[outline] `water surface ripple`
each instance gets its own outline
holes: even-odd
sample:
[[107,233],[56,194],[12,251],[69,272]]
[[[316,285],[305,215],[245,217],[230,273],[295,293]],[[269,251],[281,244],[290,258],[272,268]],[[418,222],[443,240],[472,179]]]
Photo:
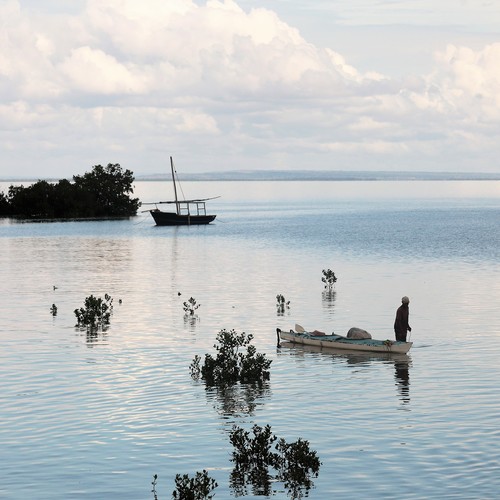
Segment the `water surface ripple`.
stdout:
[[[410,186],[379,185],[324,183],[313,187],[273,182],[273,201],[260,200],[256,184],[215,205],[221,218],[208,227],[156,228],[146,213],[126,221],[31,223],[0,220],[0,290],[1,294],[0,407],[0,498],[75,499],[93,498],[152,499],[151,480],[158,473],[157,498],[171,497],[175,475],[205,470],[219,482],[215,498],[232,498],[228,477],[231,471],[229,433],[233,426],[271,425],[275,434],[288,440],[307,439],[323,463],[309,498],[402,498],[493,499],[500,490],[500,365],[500,270],[499,197],[478,195],[477,184],[460,185],[461,197],[451,195],[453,187],[431,182],[419,196]],[[189,366],[194,356],[211,352],[216,333],[223,328],[252,333],[256,347],[272,359],[271,380],[258,390],[240,385],[226,390],[210,388],[190,377]],[[393,315],[402,295],[409,295],[413,350],[402,356],[330,352],[276,345],[275,327],[287,329],[296,324],[345,334],[352,325],[368,329],[378,339],[392,338]],[[115,299],[110,329],[93,337],[75,328],[74,308],[81,307],[86,296],[108,293]],[[324,294],[321,270],[332,268],[339,279],[332,294]],[[201,305],[195,318],[185,318],[181,303],[192,295]],[[290,308],[278,316],[275,303],[278,292],[290,300]],[[277,483],[275,498],[286,498],[285,488]],[[137,186],[143,194],[157,188],[150,183]],[[394,196],[394,188],[408,192],[408,198]],[[436,196],[439,190],[450,189],[448,198]],[[57,317],[50,314],[52,303],[58,306]],[[223,183],[210,189],[229,190]]]

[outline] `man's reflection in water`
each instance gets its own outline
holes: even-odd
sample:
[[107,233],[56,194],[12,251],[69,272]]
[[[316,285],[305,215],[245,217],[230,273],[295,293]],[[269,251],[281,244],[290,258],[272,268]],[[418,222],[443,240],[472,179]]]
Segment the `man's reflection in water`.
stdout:
[[409,388],[410,384],[409,379],[409,360],[394,360],[395,372],[395,377],[396,383],[402,404],[405,405],[409,404],[410,400]]

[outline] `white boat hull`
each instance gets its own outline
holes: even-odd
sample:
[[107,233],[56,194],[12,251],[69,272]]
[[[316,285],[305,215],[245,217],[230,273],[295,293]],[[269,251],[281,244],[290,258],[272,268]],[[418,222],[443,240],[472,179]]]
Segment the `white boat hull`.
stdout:
[[323,348],[344,350],[372,352],[397,353],[405,354],[409,351],[413,344],[412,342],[403,342],[387,340],[384,341],[372,339],[365,339],[361,340],[349,339],[336,335],[330,335],[318,336],[308,332],[298,333],[291,330],[287,332],[277,328],[278,339],[285,340],[293,343]]

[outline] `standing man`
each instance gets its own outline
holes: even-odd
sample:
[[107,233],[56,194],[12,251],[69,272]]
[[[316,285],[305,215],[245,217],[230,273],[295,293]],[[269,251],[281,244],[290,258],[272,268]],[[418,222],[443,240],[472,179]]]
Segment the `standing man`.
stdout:
[[402,303],[397,310],[396,315],[394,326],[395,334],[397,342],[398,341],[406,342],[407,331],[411,332],[411,328],[409,325],[409,298],[405,295],[402,299]]

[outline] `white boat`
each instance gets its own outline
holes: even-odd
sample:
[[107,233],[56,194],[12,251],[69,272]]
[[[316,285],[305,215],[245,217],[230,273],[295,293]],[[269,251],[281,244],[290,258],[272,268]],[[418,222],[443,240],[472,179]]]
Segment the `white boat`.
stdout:
[[296,325],[296,331],[291,329],[287,332],[277,328],[278,346],[282,340],[293,343],[322,348],[337,349],[355,351],[375,352],[396,353],[405,354],[409,351],[413,344],[412,342],[403,342],[390,340],[362,339],[353,339],[334,334],[326,335],[319,332],[308,332],[304,330]]

